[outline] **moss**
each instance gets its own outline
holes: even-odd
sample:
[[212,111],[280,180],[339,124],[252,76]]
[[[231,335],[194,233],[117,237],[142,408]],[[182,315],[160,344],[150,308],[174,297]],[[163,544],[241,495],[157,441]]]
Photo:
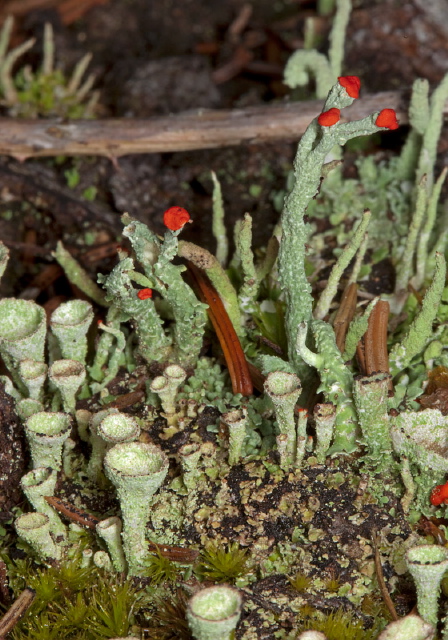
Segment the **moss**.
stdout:
[[225,548],[217,544],[210,543],[201,555],[201,559],[197,569],[197,573],[201,578],[211,580],[216,583],[233,582],[239,577],[245,575],[249,570],[249,565],[248,550],[239,548],[238,543],[231,543]]

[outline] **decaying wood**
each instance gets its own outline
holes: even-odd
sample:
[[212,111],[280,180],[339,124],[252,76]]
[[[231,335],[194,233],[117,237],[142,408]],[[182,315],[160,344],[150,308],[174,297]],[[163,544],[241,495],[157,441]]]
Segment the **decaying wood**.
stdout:
[[30,606],[35,598],[36,592],[27,586],[21,593],[5,614],[0,620],[0,639],[3,640],[6,636],[14,627]]
[[374,549],[374,561],[377,580],[380,591],[387,608],[393,620],[398,620],[398,616],[393,602],[391,598],[385,582],[382,567],[381,560],[379,552],[378,535],[376,531],[372,531],[372,541]]
[[53,496],[45,496],[45,499],[48,504],[60,513],[70,520],[81,526],[94,530],[101,520],[98,518],[84,511],[71,504]]
[[[123,155],[160,152],[175,152],[237,145],[243,143],[259,143],[283,140],[296,140],[302,135],[312,119],[321,112],[323,105],[322,99],[304,102],[273,104],[230,110],[202,110],[146,119],[125,119],[79,120],[67,122],[51,120],[31,120],[0,118],[0,155],[12,156],[18,159],[62,155],[99,155],[115,159]],[[392,91],[365,96],[343,112],[341,122],[362,118],[384,108],[392,108],[396,110],[399,121],[403,124],[407,123],[407,102],[403,93]],[[448,114],[448,102],[444,111]]]

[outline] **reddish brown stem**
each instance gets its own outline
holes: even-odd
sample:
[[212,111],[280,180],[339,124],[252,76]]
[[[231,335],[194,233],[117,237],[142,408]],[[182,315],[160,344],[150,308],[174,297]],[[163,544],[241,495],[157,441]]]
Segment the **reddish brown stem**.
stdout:
[[342,354],[345,349],[345,340],[349,325],[353,318],[356,310],[357,292],[357,287],[356,283],[351,283],[345,290],[342,296],[339,308],[336,315],[333,323],[337,345]]
[[208,314],[221,346],[231,379],[233,392],[238,393],[244,396],[250,396],[253,392],[253,386],[247,362],[238,337],[222,301],[217,292],[203,272],[199,269],[191,262],[187,261],[190,272],[197,286],[200,299],[208,305]]

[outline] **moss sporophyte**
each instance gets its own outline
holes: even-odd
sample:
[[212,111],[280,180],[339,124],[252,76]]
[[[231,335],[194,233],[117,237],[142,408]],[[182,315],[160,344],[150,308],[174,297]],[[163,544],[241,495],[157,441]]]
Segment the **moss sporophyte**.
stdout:
[[[420,517],[444,516],[448,462],[448,417],[426,396],[426,405],[415,402],[431,368],[447,366],[445,239],[447,235],[436,215],[443,179],[430,180],[443,103],[438,92],[423,122],[412,110],[410,142],[399,160],[377,166],[371,157],[359,161],[359,182],[344,181],[338,161],[329,159],[335,147],[356,137],[398,128],[395,111],[387,108],[357,121],[343,122],[342,110],[358,98],[361,84],[357,76],[340,76],[299,143],[280,220],[265,251],[258,253],[252,249],[252,217],[248,214],[235,226],[235,254],[229,261],[221,187],[214,174],[213,225],[217,248],[216,255],[178,237],[191,218],[185,208],[173,205],[163,213],[164,237],[124,213],[124,242],[111,273],[98,275],[99,288],[60,242],[54,255],[70,279],[100,310],[102,321],[93,324],[94,306],[85,300],[64,301],[51,315],[48,330],[44,310],[35,302],[12,298],[0,301],[0,352],[9,374],[0,378],[24,425],[32,465],[20,482],[29,503],[25,513],[17,506],[14,525],[22,547],[48,577],[57,563],[95,572],[105,581],[126,573],[147,603],[128,620],[144,629],[144,616],[162,600],[174,599],[175,584],[190,590],[185,616],[192,636],[198,640],[233,638],[257,640],[268,626],[279,639],[316,638],[336,627],[348,638],[432,638],[438,618],[438,593],[447,562],[442,528],[435,539],[420,538],[414,526]],[[36,637],[36,622],[69,637],[95,637],[101,616],[68,586],[53,602],[39,600],[34,621],[25,619],[13,631],[15,640]],[[416,581],[418,615],[407,615],[389,624],[383,612],[366,622],[374,629],[366,632],[343,608],[383,608],[376,581],[401,593],[406,572]],[[370,268],[364,257],[389,255],[397,274],[397,290],[379,299],[364,291],[368,304],[356,295]],[[316,219],[338,215],[337,202],[349,202],[341,228],[330,220],[322,234],[333,233],[334,259],[322,283],[315,278],[325,264]],[[392,242],[377,231],[377,197],[396,215]],[[30,571],[4,553],[11,588],[18,594],[30,576]],[[77,598],[87,613],[74,630],[60,612],[69,597]],[[380,570],[382,556],[389,562],[391,580],[386,585]],[[5,269],[9,252],[0,244],[0,271]],[[418,304],[406,291],[411,283],[417,283]],[[6,547],[15,543],[11,527],[6,536]],[[387,322],[391,308],[393,314],[387,346]],[[222,351],[226,366],[217,361]],[[410,612],[412,601],[399,615]],[[377,530],[373,542],[367,532]]]

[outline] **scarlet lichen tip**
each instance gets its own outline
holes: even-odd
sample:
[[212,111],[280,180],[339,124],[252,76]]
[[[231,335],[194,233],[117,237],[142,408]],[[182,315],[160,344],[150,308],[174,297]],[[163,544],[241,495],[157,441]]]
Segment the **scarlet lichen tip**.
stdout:
[[182,228],[186,223],[191,221],[190,215],[183,207],[173,206],[166,210],[163,215],[163,221],[166,227],[172,231],[176,231]]
[[360,79],[356,76],[344,76],[342,77],[338,77],[338,81],[341,86],[344,87],[348,95],[352,98],[357,99],[359,96],[359,92],[361,84]]
[[145,300],[151,298],[152,298],[153,293],[152,289],[148,288],[143,288],[137,292],[137,297],[141,300]]
[[340,119],[340,110],[337,108],[332,108],[324,112],[319,115],[318,120],[319,125],[327,127],[336,124]]
[[433,506],[437,506],[443,503],[448,504],[448,482],[443,485],[439,485],[434,488],[431,493],[430,501]]
[[376,126],[386,128],[390,130],[396,130],[399,126],[395,111],[392,109],[383,109],[378,115],[375,121]]

